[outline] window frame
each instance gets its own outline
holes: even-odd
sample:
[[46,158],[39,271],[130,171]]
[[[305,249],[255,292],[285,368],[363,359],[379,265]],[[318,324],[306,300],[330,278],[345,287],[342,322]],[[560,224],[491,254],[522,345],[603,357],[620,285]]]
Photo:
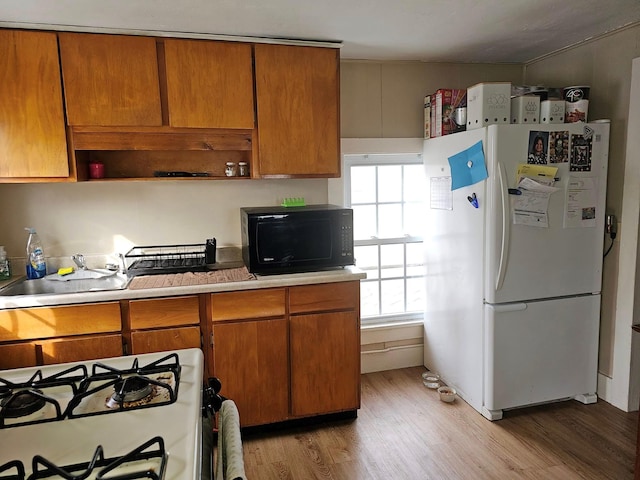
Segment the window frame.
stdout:
[[[341,179],[330,180],[329,189],[329,200],[334,204],[339,200],[342,205],[351,207],[351,167],[359,165],[404,165],[408,163],[422,164],[422,157],[423,139],[412,138],[410,139],[342,139],[342,175]],[[404,312],[365,317],[361,320],[363,325],[382,324],[398,324],[408,322],[422,321],[424,314],[423,310],[413,312]],[[406,253],[406,244],[411,243],[419,243],[423,241],[422,235],[407,236],[401,237],[357,241],[364,245],[403,244],[405,259],[403,263],[404,272],[402,278],[405,283],[405,294],[407,279],[420,277],[407,276]],[[378,295],[380,296],[382,285],[381,278],[369,280],[378,284]],[[407,156],[415,155],[415,161],[407,163]],[[369,156],[375,156],[377,161],[373,162]],[[366,278],[360,282],[367,282]]]

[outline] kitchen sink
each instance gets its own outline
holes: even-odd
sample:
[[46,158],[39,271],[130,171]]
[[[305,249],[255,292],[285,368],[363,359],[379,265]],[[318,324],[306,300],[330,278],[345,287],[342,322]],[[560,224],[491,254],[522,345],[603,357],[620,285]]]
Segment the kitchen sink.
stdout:
[[29,280],[25,279],[8,285],[0,290],[0,296],[37,295],[48,295],[91,292],[98,291],[121,290],[127,288],[130,278],[123,274],[119,273],[114,273],[113,275],[96,278],[89,278],[67,281],[56,281],[45,278]]

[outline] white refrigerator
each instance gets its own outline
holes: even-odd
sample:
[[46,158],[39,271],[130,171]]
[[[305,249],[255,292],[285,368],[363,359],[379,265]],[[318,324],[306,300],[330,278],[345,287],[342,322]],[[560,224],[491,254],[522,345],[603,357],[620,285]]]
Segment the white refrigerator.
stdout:
[[[508,409],[573,398],[584,403],[596,402],[599,328],[609,124],[605,121],[595,123],[511,125],[494,125],[424,141],[424,163],[427,180],[425,239],[426,287],[424,365],[434,371],[468,403],[489,420],[499,420]],[[481,141],[487,178],[478,181],[477,172],[482,170],[477,156],[465,164],[470,169],[475,168],[476,176],[468,180],[460,154]],[[527,163],[538,136],[543,138],[545,165]]]

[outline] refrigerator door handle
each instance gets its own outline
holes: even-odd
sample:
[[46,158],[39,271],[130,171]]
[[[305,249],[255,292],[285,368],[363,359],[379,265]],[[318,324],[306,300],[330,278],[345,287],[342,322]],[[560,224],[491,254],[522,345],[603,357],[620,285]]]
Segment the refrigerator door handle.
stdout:
[[503,284],[506,271],[506,267],[508,255],[510,233],[510,229],[509,212],[510,214],[508,187],[505,170],[502,163],[498,162],[498,167],[502,212],[502,226],[501,245],[500,258],[495,287],[496,291],[500,290]]
[[505,313],[519,311],[523,311],[527,309],[527,303],[513,303],[510,304],[491,305],[495,313]]

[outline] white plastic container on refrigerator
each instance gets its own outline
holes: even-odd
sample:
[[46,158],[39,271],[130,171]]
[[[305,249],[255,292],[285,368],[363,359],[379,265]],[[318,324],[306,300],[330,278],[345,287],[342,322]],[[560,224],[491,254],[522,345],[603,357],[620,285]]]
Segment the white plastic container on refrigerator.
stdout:
[[[428,140],[424,144],[424,159],[427,183],[425,250],[426,258],[425,367],[439,373],[445,382],[455,388],[464,400],[490,420],[502,419],[503,410],[571,398],[587,403],[596,402],[598,347],[609,123],[585,124],[496,125]],[[513,222],[513,205],[516,195],[510,195],[508,189],[516,187],[518,164],[526,164],[530,134],[535,131],[567,133],[567,138],[574,140],[576,135],[591,136],[590,168],[572,172],[571,161],[546,165],[558,168],[555,185],[559,190],[549,196],[548,227],[531,226]],[[486,180],[447,193],[441,189],[451,175],[448,158],[473,145],[482,140],[488,175]],[[567,208],[582,203],[595,206],[595,218],[567,220]],[[588,185],[583,198],[576,199],[570,181]],[[477,198],[478,209],[467,199],[474,194]]]

